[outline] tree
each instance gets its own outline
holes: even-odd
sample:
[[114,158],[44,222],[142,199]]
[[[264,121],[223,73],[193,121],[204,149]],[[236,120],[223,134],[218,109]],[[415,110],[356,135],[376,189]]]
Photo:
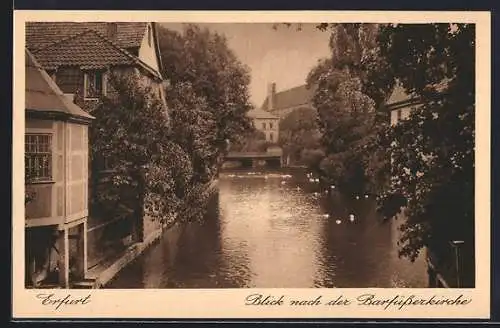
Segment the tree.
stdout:
[[302,157],[303,151],[307,149],[311,150],[320,148],[320,136],[317,121],[316,113],[313,109],[306,107],[301,108],[297,108],[280,121],[280,125],[279,144],[283,149],[285,155],[290,155],[291,159],[295,161],[301,161],[305,158]]
[[[237,58],[228,46],[225,37],[194,25],[188,25],[181,34],[164,28],[159,28],[159,38],[160,50],[164,66],[163,75],[168,78],[174,90],[182,90],[181,85],[189,86],[190,100],[182,96],[182,92],[177,91],[169,94],[167,101],[170,107],[175,111],[177,107],[182,107],[184,111],[190,110],[190,106],[197,111],[200,119],[199,123],[204,124],[207,117],[216,124],[209,123],[204,129],[213,129],[215,137],[205,141],[215,148],[215,155],[210,151],[205,155],[209,157],[199,157],[201,161],[212,162],[214,157],[221,157],[227,149],[227,143],[237,141],[246,131],[251,129],[251,124],[246,114],[252,107],[249,100],[248,86],[250,81],[248,70]],[[196,164],[194,170],[198,170]]]
[[[151,88],[143,86],[137,77],[112,75],[109,80],[111,88],[116,90],[116,96],[109,98],[103,98],[96,108],[96,118],[90,128],[92,170],[94,178],[100,180],[93,189],[95,200],[102,209],[112,217],[141,217],[148,215],[160,222],[169,223],[180,205],[182,200],[189,191],[189,185],[192,174],[191,162],[185,151],[177,144],[171,141],[171,130],[166,109]],[[94,174],[103,170],[107,169],[106,173]]]
[[246,132],[235,142],[230,145],[230,150],[236,152],[261,152],[266,151],[271,144],[270,142],[266,141],[265,133],[254,128]]
[[206,183],[214,176],[217,162],[217,151],[216,147],[217,129],[215,118],[213,113],[208,110],[208,105],[203,97],[197,96],[190,83],[180,82],[167,88],[167,97],[169,100],[171,117],[172,139],[190,156],[193,169],[193,174],[192,183]]
[[317,26],[323,29],[328,29],[332,32],[330,40],[331,57],[320,62],[310,73],[307,79],[309,87],[315,86],[315,93],[313,97],[313,104],[318,112],[318,123],[322,137],[321,141],[326,156],[320,165],[321,173],[329,180],[340,185],[344,190],[352,192],[360,192],[367,188],[366,163],[370,157],[366,149],[374,136],[379,120],[376,110],[387,92],[372,80],[375,75],[368,75],[366,69],[377,57],[377,49],[376,38],[378,31],[378,25],[370,24],[332,24]]
[[394,76],[408,92],[420,97],[423,105],[412,112],[409,118],[394,128],[381,132],[379,147],[393,156],[392,174],[387,177],[379,207],[387,217],[392,217],[402,210],[402,204],[407,221],[402,225],[401,254],[413,260],[422,248],[445,249],[450,240],[463,240],[470,250],[469,255],[473,258],[474,232],[474,161],[475,59],[474,44],[475,30],[473,24],[425,24],[419,25],[388,25],[383,27],[378,41],[380,49]]

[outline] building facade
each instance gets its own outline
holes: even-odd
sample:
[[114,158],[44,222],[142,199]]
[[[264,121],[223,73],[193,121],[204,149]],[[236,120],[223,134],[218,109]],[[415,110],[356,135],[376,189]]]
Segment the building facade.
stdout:
[[261,131],[265,136],[265,141],[272,143],[276,143],[279,139],[279,118],[271,113],[261,109],[256,109],[249,111],[247,115],[252,119],[253,126],[259,131]]

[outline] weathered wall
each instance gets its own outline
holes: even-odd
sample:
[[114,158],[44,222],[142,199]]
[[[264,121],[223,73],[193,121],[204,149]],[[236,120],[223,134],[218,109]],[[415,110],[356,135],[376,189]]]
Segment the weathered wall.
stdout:
[[[144,36],[139,50],[138,56],[141,60],[154,69],[158,71],[159,67],[158,60],[156,55],[154,34],[150,23],[148,23],[148,28],[146,28],[144,32]],[[150,37],[150,45],[148,42],[148,32],[151,33],[149,37]]]

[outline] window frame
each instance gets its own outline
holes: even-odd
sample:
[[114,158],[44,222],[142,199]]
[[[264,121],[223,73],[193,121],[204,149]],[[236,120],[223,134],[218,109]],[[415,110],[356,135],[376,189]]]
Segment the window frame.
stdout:
[[[107,76],[105,71],[101,70],[89,70],[84,72],[84,88],[83,92],[84,96],[84,99],[93,100],[98,99],[103,96],[107,96]],[[97,74],[100,74],[101,86],[100,92],[96,91],[94,95],[89,95],[89,84],[90,78],[93,74],[95,80],[94,82],[98,81],[97,80]]]
[[[54,182],[53,153],[53,133],[41,132],[26,132],[25,137],[25,184],[52,183]],[[47,148],[44,150],[41,146],[40,137],[47,137],[47,143],[43,145]],[[47,158],[47,163],[46,167],[42,165],[37,164],[42,157],[42,163],[44,157]],[[28,172],[33,172],[32,165],[37,173],[28,180]],[[28,137],[35,137],[36,142],[28,142]],[[28,144],[32,145],[36,149],[31,150]],[[29,164],[33,161],[33,165]]]
[[266,122],[262,122],[262,129],[265,130],[266,130]]
[[396,113],[397,114],[396,121],[397,122],[401,121],[402,119],[402,109],[398,109]]

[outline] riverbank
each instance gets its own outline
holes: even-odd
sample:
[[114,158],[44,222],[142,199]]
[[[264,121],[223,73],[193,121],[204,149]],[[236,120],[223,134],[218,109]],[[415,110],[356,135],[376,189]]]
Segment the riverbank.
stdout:
[[[158,241],[168,229],[172,228],[176,224],[177,220],[175,218],[171,224],[165,224],[149,233],[146,237],[143,242],[138,242],[131,245],[122,252],[104,262],[97,265],[88,271],[87,272],[84,280],[73,283],[73,288],[80,289],[98,289],[103,287],[107,284],[122,270],[141,255],[146,250]],[[206,185],[205,193],[210,194],[217,188],[218,183],[218,179],[214,179]]]

